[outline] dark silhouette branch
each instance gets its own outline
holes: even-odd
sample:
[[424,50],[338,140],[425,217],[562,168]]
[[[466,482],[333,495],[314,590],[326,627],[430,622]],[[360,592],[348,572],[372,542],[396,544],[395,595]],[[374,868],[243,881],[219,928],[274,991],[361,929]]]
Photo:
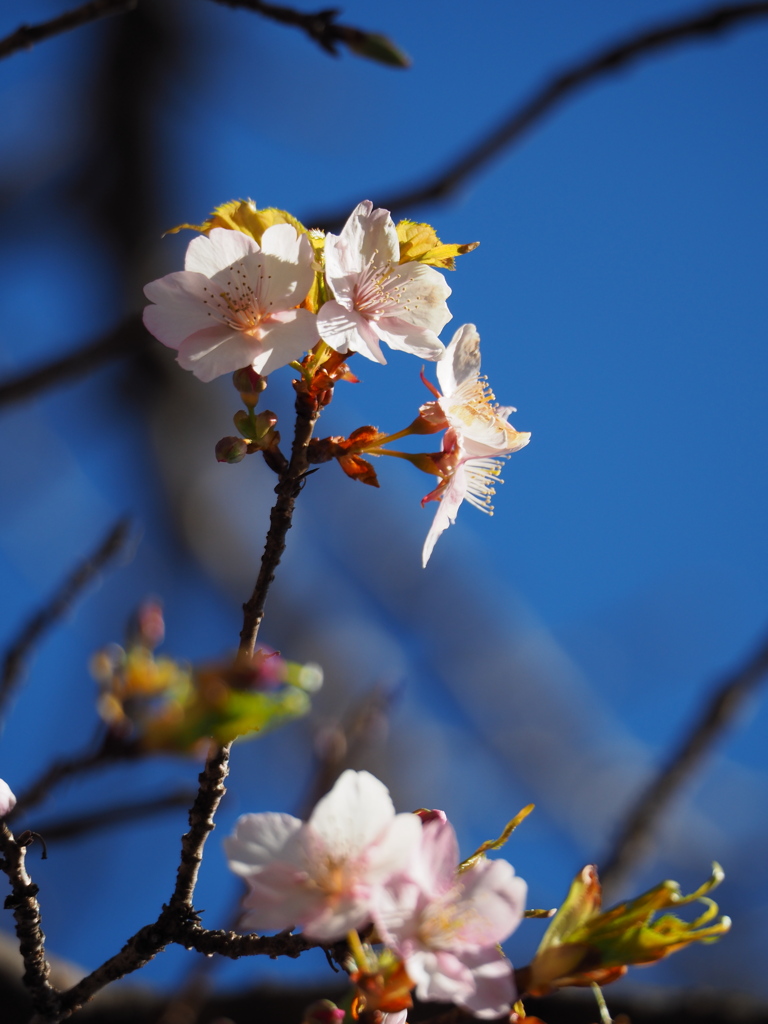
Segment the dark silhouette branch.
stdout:
[[604,889],[615,890],[646,852],[651,843],[657,822],[685,782],[691,777],[722,734],[730,725],[745,700],[768,675],[768,639],[766,639],[748,661],[716,686],[702,712],[694,721],[681,743],[640,796],[627,815],[612,849],[607,858],[601,865],[600,876]]
[[108,16],[125,13],[135,8],[137,0],[91,0],[84,4],[47,21],[33,25],[23,25],[6,37],[0,40],[0,60],[20,50],[28,49],[37,43]]
[[38,611],[22,629],[7,651],[3,661],[0,677],[0,716],[5,711],[9,698],[23,675],[29,659],[42,636],[66,615],[83,590],[100,571],[124,549],[129,534],[129,523],[122,519],[113,527],[97,549],[80,564],[75,569],[44,607]]
[[24,400],[39,392],[89,374],[109,362],[122,356],[138,352],[147,347],[154,339],[142,328],[140,317],[134,316],[106,335],[58,359],[0,382],[0,407]]
[[[640,32],[575,64],[553,77],[521,104],[517,106],[490,132],[463,152],[446,167],[420,184],[375,198],[375,205],[399,212],[418,205],[445,199],[499,155],[521,139],[525,133],[564,101],[570,98],[585,86],[604,76],[662,49],[696,38],[713,36],[739,23],[768,16],[768,1],[717,6]],[[356,201],[342,208],[305,218],[306,223],[334,231],[343,225]]]
[[160,797],[131,802],[101,809],[91,813],[54,820],[50,822],[35,822],[35,828],[47,842],[66,841],[91,833],[115,826],[119,826],[160,814],[173,809],[188,807],[195,794],[187,789]]

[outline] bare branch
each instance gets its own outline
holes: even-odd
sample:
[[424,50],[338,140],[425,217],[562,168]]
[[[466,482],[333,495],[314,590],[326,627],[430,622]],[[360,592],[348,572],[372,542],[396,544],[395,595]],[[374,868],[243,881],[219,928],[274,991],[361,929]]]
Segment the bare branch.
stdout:
[[52,37],[108,16],[125,13],[136,7],[137,0],[90,0],[90,1],[57,17],[35,25],[23,25],[8,36],[0,40],[0,60],[22,49],[29,49],[37,43]]
[[4,820],[0,822],[0,852],[2,856],[2,870],[7,874],[11,884],[12,893],[5,901],[5,908],[13,910],[19,946],[25,969],[23,980],[37,1012],[47,1014],[56,1003],[58,995],[49,982],[50,968],[46,958],[44,945],[45,937],[42,931],[39,905],[37,899],[38,888],[32,881],[25,867],[25,846],[17,842]]
[[746,699],[768,675],[768,639],[766,639],[748,661],[739,669],[725,678],[714,690],[701,715],[695,719],[679,747],[673,753],[630,810],[619,832],[612,850],[599,871],[603,888],[615,890],[648,850],[657,822],[687,779],[691,777],[704,758],[731,723],[737,711]]
[[76,817],[61,818],[50,822],[35,822],[36,831],[40,833],[47,842],[70,840],[103,829],[125,824],[159,814],[169,810],[188,807],[195,794],[186,789],[160,797],[126,803],[102,809],[98,811]]
[[297,27],[329,54],[338,55],[338,44],[345,45],[356,54],[393,67],[409,67],[410,59],[385,36],[337,23],[338,9],[326,8],[312,13],[299,11],[295,9],[258,0],[212,0],[223,6],[248,9],[278,23]]
[[[535,92],[521,105],[517,106],[493,129],[476,143],[470,146],[446,167],[420,184],[376,198],[375,205],[399,212],[417,205],[446,199],[471,177],[523,137],[525,133],[565,100],[570,98],[586,85],[661,49],[695,38],[715,35],[741,22],[768,16],[768,2],[754,2],[719,6],[654,27],[632,36],[575,64],[556,75]],[[304,219],[306,223],[333,231],[343,225],[354,203]]]
[[88,374],[114,359],[140,351],[149,345],[151,337],[142,327],[140,318],[134,315],[108,334],[58,359],[0,382],[0,407],[21,401],[36,393]]
[[121,520],[113,527],[97,549],[76,568],[44,607],[38,611],[22,629],[6,653],[0,676],[0,715],[4,712],[10,696],[22,677],[28,660],[40,638],[68,612],[77,598],[88,584],[125,547],[130,526],[127,520]]

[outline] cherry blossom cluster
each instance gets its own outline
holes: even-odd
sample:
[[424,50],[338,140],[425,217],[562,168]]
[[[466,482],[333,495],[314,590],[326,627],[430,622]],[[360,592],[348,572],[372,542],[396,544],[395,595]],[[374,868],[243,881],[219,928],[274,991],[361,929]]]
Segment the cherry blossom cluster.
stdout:
[[[144,325],[165,345],[178,351],[178,363],[204,381],[246,369],[262,378],[288,363],[307,374],[325,372],[327,380],[357,380],[347,372],[329,378],[327,367],[357,353],[380,364],[386,363],[381,344],[436,362],[440,392],[424,379],[434,396],[407,429],[388,435],[363,427],[345,439],[330,439],[316,459],[336,457],[349,476],[378,486],[375,471],[361,455],[397,455],[439,478],[439,484],[423,499],[440,503],[423,549],[425,566],[439,534],[453,521],[463,500],[488,513],[503,458],[527,445],[531,434],[517,431],[507,422],[513,407],[499,407],[480,373],[479,334],[472,323],[459,328],[447,348],[438,336],[451,318],[446,301],[452,291],[437,268],[452,269],[455,256],[473,250],[477,243],[444,246],[430,226],[403,220],[396,226],[388,212],[365,200],[354,209],[339,235],[308,230],[285,211],[259,210],[251,203],[233,202],[220,207],[204,225],[187,225],[203,232],[188,244],[184,269],[147,284],[144,292],[152,304],[144,310]],[[224,438],[216,448],[219,461],[236,462],[252,451],[272,451],[277,443],[274,413],[253,414],[256,398],[237,424],[244,438]],[[440,452],[415,454],[387,450],[390,441],[411,434],[430,434],[445,430]]]
[[[397,994],[414,988],[419,999],[454,1002],[480,1017],[494,1018],[509,1012],[516,995],[512,966],[498,948],[516,928],[524,915],[527,887],[506,860],[480,858],[461,865],[455,831],[441,811],[396,814],[386,787],[369,773],[346,770],[305,822],[289,815],[273,813],[247,814],[238,819],[234,834],[224,842],[231,869],[249,884],[242,924],[252,929],[280,931],[300,927],[305,935],[328,944],[347,938],[360,975],[372,975],[358,938],[361,931],[386,949],[377,959],[387,980],[397,979]],[[394,1002],[391,983],[376,1008],[397,1012],[411,1003]]]

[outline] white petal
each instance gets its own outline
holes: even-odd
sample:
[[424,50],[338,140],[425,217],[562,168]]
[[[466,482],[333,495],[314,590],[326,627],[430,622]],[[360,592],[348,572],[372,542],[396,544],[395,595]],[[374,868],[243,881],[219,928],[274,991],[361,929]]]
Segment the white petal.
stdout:
[[380,319],[375,325],[375,328],[380,338],[392,348],[414,354],[423,359],[439,360],[443,357],[444,347],[435,334],[430,330],[415,326],[397,318],[391,317]]
[[264,377],[276,369],[300,358],[316,344],[319,339],[316,316],[308,311],[300,309],[282,314],[280,319],[275,318],[274,323],[264,324],[260,353],[252,359],[252,367]]
[[511,964],[495,947],[495,945],[474,954],[466,954],[462,956],[463,963],[471,969],[476,992],[462,1001],[464,1006],[472,1012],[475,1017],[482,1019],[495,1019],[506,1015],[517,998],[517,994]]
[[222,375],[250,365],[261,350],[260,343],[242,331],[234,331],[225,325],[219,325],[198,332],[185,339],[179,348],[177,360],[182,368],[191,370],[198,379],[208,382]]
[[205,305],[205,290],[210,282],[204,275],[183,271],[173,273],[147,284],[144,289],[144,295],[157,305],[145,307],[143,318],[145,326],[161,342],[171,348],[178,348],[182,341],[191,334],[211,325],[210,308]]
[[185,270],[199,272],[211,277],[250,253],[258,251],[259,247],[253,238],[237,230],[213,228],[208,236],[202,235],[196,237],[188,245],[185,260]]
[[340,860],[355,857],[378,839],[381,834],[392,822],[395,816],[394,806],[385,785],[366,771],[357,772],[349,769],[342,773],[331,791],[319,801],[312,813],[308,824],[324,843],[331,855]]
[[420,818],[416,815],[408,813],[401,813],[396,815],[379,839],[371,848],[366,859],[367,864],[366,879],[372,885],[383,883],[397,873],[406,870],[418,857],[422,834],[422,826]]
[[262,237],[262,251],[264,255],[263,276],[259,293],[261,308],[266,312],[285,310],[298,305],[305,299],[314,279],[312,247],[306,235],[298,233],[292,225],[278,224],[267,228]]
[[224,839],[224,848],[232,871],[244,877],[260,871],[268,864],[285,858],[288,847],[304,824],[299,819],[287,814],[277,813],[244,814],[237,821],[233,835]]
[[466,494],[467,488],[466,474],[462,463],[457,468],[443,496],[425,542],[422,555],[422,563],[425,568],[438,538],[442,532],[455,522],[457,512]]
[[449,397],[465,381],[474,375],[479,375],[481,364],[479,348],[480,338],[474,324],[465,324],[455,332],[443,358],[437,366],[437,376],[444,396]]
[[353,310],[348,310],[337,301],[331,300],[322,306],[317,315],[318,333],[329,346],[341,354],[357,351],[372,360],[385,365],[386,361],[381,351],[376,331],[361,314]]
[[452,292],[445,279],[437,270],[417,262],[410,262],[401,266],[397,266],[383,284],[388,297],[386,304],[380,310],[382,316],[397,317],[406,322],[438,334],[452,317],[445,301]]

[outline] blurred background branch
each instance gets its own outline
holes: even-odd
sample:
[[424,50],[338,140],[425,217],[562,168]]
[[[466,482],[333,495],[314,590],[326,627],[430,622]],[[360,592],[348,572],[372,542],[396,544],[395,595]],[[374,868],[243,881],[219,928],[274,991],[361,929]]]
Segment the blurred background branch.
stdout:
[[0,60],[22,49],[28,49],[37,43],[108,16],[125,13],[135,8],[138,0],[90,0],[90,1],[59,16],[35,25],[23,25],[6,37],[0,40]]

